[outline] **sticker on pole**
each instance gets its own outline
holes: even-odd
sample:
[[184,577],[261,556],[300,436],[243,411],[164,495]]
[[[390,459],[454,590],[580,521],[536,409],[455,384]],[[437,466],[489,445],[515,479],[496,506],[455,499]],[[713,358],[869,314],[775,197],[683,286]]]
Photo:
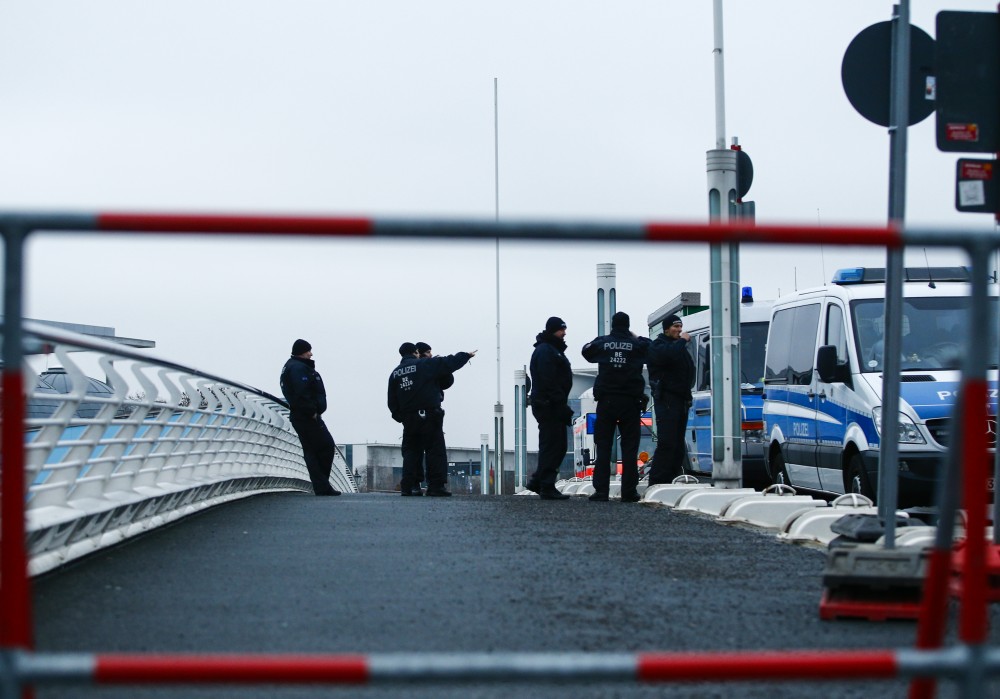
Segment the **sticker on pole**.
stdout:
[[959,159],[957,165],[956,192],[956,207],[958,211],[982,213],[998,213],[1000,209],[1000,195],[998,195],[998,180],[994,175],[996,160],[966,159]]
[[959,123],[949,123],[945,125],[945,140],[949,142],[979,142],[979,129],[978,124],[973,123],[969,124]]

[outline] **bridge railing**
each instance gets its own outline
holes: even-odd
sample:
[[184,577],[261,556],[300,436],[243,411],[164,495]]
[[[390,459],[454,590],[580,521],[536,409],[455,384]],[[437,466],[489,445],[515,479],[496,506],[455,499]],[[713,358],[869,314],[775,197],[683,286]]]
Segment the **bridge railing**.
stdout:
[[[30,574],[39,574],[87,553],[217,504],[261,492],[281,490],[312,491],[299,440],[289,424],[287,407],[278,399],[260,390],[180,365],[156,360],[120,345],[28,321],[23,325],[25,345],[35,358],[55,359],[59,366],[36,375],[29,363],[25,365],[26,407],[25,420],[26,524]],[[340,461],[333,470],[330,482],[341,491],[357,491],[347,466]],[[95,369],[104,380],[92,379]]]

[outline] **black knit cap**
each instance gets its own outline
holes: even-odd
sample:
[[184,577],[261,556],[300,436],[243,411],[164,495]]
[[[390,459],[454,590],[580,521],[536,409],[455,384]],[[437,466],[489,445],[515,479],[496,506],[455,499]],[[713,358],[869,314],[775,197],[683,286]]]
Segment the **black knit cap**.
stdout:
[[567,327],[565,322],[559,317],[554,316],[549,318],[546,322],[545,328],[546,332],[554,332],[560,329],[564,329]]
[[675,314],[671,314],[666,317],[663,322],[663,327],[664,329],[668,328],[676,323],[682,323],[681,318]]
[[612,316],[611,325],[612,329],[619,329],[628,330],[630,326],[630,318],[625,312],[617,312]]
[[298,339],[294,341],[291,352],[292,356],[299,356],[309,351],[313,348],[310,343],[303,339]]
[[401,357],[411,356],[417,351],[417,347],[414,343],[410,342],[405,342],[400,345],[399,349],[399,353]]
[[416,342],[415,347],[416,351],[422,354],[432,350],[431,346],[424,342]]

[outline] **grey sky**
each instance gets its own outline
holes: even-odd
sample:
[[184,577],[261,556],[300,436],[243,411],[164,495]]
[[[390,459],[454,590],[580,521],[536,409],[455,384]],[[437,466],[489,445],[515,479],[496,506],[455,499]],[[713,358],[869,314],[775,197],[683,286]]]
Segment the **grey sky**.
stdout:
[[[0,206],[7,209],[135,210],[492,217],[494,212],[493,78],[500,79],[500,215],[509,218],[705,220],[705,151],[715,146],[711,2],[397,2],[175,2],[60,2],[8,5],[0,11]],[[493,243],[422,241],[302,241],[46,235],[29,246],[28,316],[113,326],[123,335],[157,340],[157,355],[277,392],[277,375],[295,337],[310,339],[333,400],[328,421],[339,442],[397,441],[401,432],[385,409],[385,385],[402,340],[426,340],[440,353],[480,349],[446,396],[448,442],[476,446],[481,433],[491,433],[497,380],[495,250]],[[725,3],[727,136],[736,135],[755,163],[754,199],[760,222],[882,223],[887,215],[887,131],[856,115],[840,88],[840,63],[849,41],[866,26],[891,17],[891,1],[731,0]],[[567,319],[571,362],[583,367],[578,348],[596,333],[595,264],[617,263],[619,304],[641,332],[646,315],[685,289],[709,294],[706,246],[505,244],[501,246],[502,400],[512,411],[512,374],[529,360],[534,335],[552,313]],[[908,222],[992,229],[992,218],[953,211],[955,156],[934,147],[933,116],[910,130]],[[882,263],[875,250],[744,248],[741,278],[762,299],[822,282],[839,266]],[[996,10],[994,0],[912,3],[913,23],[932,34],[938,9]],[[930,250],[931,263],[961,263],[958,254]]]

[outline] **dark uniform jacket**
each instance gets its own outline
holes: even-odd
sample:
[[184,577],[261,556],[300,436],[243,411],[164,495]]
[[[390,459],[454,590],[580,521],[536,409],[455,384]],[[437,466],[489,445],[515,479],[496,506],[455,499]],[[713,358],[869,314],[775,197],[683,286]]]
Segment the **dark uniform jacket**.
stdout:
[[460,352],[452,355],[427,358],[405,357],[391,374],[388,381],[387,403],[394,420],[401,423],[404,414],[423,410],[436,410],[440,408],[443,397],[442,380],[465,365],[471,357],[467,352]]
[[564,353],[567,347],[565,341],[550,333],[542,332],[537,335],[533,353],[530,362],[530,400],[533,413],[538,420],[569,421],[572,414],[567,404],[573,381],[571,365]]
[[664,394],[691,400],[691,391],[694,375],[694,363],[688,348],[688,341],[679,338],[675,341],[662,333],[651,343],[647,357],[648,370],[654,399]]
[[597,337],[583,347],[581,352],[584,358],[590,362],[599,364],[598,374],[594,386],[594,397],[597,401],[608,395],[622,395],[639,399],[644,395],[645,383],[642,372],[651,341],[645,337],[635,337],[628,330],[616,329],[609,335]]
[[324,413],[327,408],[327,399],[324,385],[321,376],[315,369],[315,360],[292,356],[286,361],[280,376],[280,386],[285,399],[288,403],[293,416],[300,417],[310,417]]

